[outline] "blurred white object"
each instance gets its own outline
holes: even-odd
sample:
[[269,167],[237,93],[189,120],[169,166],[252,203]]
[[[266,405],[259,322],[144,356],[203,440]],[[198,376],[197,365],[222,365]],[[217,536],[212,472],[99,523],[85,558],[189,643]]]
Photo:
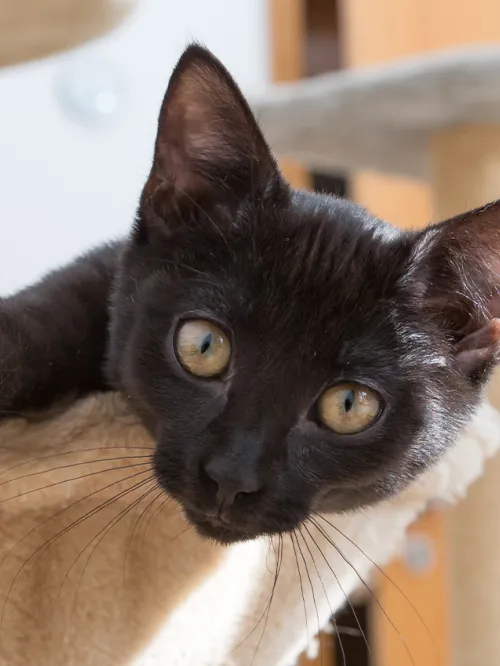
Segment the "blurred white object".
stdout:
[[124,108],[126,92],[126,77],[120,66],[111,59],[92,55],[91,57],[79,56],[70,60],[62,68],[56,80],[56,94],[63,111],[77,122],[84,124],[94,124],[109,120]]

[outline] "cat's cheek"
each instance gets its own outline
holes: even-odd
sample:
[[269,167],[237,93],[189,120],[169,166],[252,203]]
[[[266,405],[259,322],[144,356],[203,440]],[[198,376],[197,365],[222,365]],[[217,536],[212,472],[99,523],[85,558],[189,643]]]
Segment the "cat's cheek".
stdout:
[[340,514],[357,510],[361,508],[370,506],[384,499],[389,495],[381,496],[376,486],[370,486],[366,488],[355,490],[339,489],[333,490],[329,490],[317,497],[314,503],[314,510],[318,512]]

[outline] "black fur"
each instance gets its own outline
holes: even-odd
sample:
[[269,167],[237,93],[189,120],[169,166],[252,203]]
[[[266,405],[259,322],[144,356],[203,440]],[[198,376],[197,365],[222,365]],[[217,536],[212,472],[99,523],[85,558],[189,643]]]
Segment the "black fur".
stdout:
[[39,283],[22,291],[14,297],[0,300],[0,417],[50,407],[54,402],[110,388],[104,373],[103,362],[106,352],[109,317],[109,299],[121,244],[105,246],[83,256],[64,268],[52,272]]
[[[478,405],[498,350],[499,203],[419,232],[403,232],[392,228],[346,200],[292,190],[283,180],[252,115],[234,82],[219,62],[201,47],[191,46],[183,55],[172,77],[161,112],[153,165],[130,238],[122,245],[108,246],[49,276],[38,285],[0,304],[0,410],[3,415],[43,407],[71,395],[112,388],[121,389],[157,440],[155,467],[160,484],[182,504],[188,517],[202,533],[224,542],[294,529],[313,510],[348,510],[395,494],[451,445]],[[229,370],[220,378],[208,380],[188,375],[175,358],[173,342],[178,321],[191,315],[215,320],[231,338],[234,353]],[[357,435],[337,435],[320,424],[316,404],[323,390],[341,381],[355,381],[372,387],[383,398],[384,412],[372,427]],[[240,490],[222,518],[217,500],[217,485],[206,471],[214,464]]]

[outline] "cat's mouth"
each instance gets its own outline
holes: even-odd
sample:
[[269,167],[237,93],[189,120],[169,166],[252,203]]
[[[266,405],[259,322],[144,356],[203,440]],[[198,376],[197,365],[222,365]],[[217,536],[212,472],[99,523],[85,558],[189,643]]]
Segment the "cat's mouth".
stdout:
[[236,523],[223,520],[216,516],[209,516],[185,507],[185,513],[188,520],[196,529],[201,536],[214,540],[222,544],[228,544],[255,539],[264,533],[251,524],[240,525]]

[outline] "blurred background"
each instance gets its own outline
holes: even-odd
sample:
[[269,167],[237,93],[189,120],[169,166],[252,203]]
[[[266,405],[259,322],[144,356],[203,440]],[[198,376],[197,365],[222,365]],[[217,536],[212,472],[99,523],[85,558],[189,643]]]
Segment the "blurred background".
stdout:
[[[16,3],[12,0],[0,0],[0,65],[38,53],[43,55],[62,44],[64,24],[75,42],[111,23],[123,21],[110,35],[71,51],[0,68],[0,295],[32,282],[41,273],[98,242],[124,234],[130,226],[141,188],[150,165],[159,107],[173,66],[188,41],[195,39],[209,46],[226,64],[246,91],[266,83],[270,76],[267,0],[182,0],[140,0],[134,3],[121,0],[42,0]],[[7,49],[2,26],[18,36],[12,39],[12,50]],[[35,14],[24,25],[32,4]],[[45,24],[49,37],[42,33]],[[87,31],[80,28],[86,21]],[[89,5],[83,10],[77,5]]]
[[[150,165],[158,111],[171,70],[188,40],[202,41],[222,59],[248,96],[273,82],[290,81],[332,71],[384,63],[449,47],[500,42],[500,3],[496,0],[481,0],[461,5],[451,0],[178,0],[0,0],[0,296],[31,283],[44,272],[95,244],[125,234],[133,218],[139,193]],[[487,540],[499,530],[487,525],[479,532],[458,535],[455,520],[441,507],[433,507],[411,528],[402,556],[375,579],[377,601],[361,592],[353,601],[358,620],[347,610],[337,618],[349,666],[429,666],[436,664],[436,647],[443,666],[451,666],[450,612],[452,592],[472,585],[470,574],[485,566],[484,543],[491,552],[497,542]],[[283,170],[294,184],[350,196],[393,223],[403,226],[422,226],[436,216],[429,183],[370,171],[351,173],[313,173],[300,164],[282,160]],[[301,665],[341,666],[345,662],[332,629],[301,658]],[[474,624],[479,605],[483,611],[474,627],[486,626],[485,613],[500,615],[498,604],[487,610],[471,588],[469,621]],[[434,636],[434,648],[414,612],[389,579],[402,589]],[[467,538],[483,545],[469,549],[468,570],[457,559]],[[453,666],[498,666],[499,660],[475,661],[467,656]],[[483,483],[498,489],[499,469]],[[497,493],[487,504],[493,517],[500,501]],[[472,502],[482,503],[481,489],[471,494]],[[481,583],[488,596],[492,578]],[[368,635],[369,649],[362,639],[360,628]]]

